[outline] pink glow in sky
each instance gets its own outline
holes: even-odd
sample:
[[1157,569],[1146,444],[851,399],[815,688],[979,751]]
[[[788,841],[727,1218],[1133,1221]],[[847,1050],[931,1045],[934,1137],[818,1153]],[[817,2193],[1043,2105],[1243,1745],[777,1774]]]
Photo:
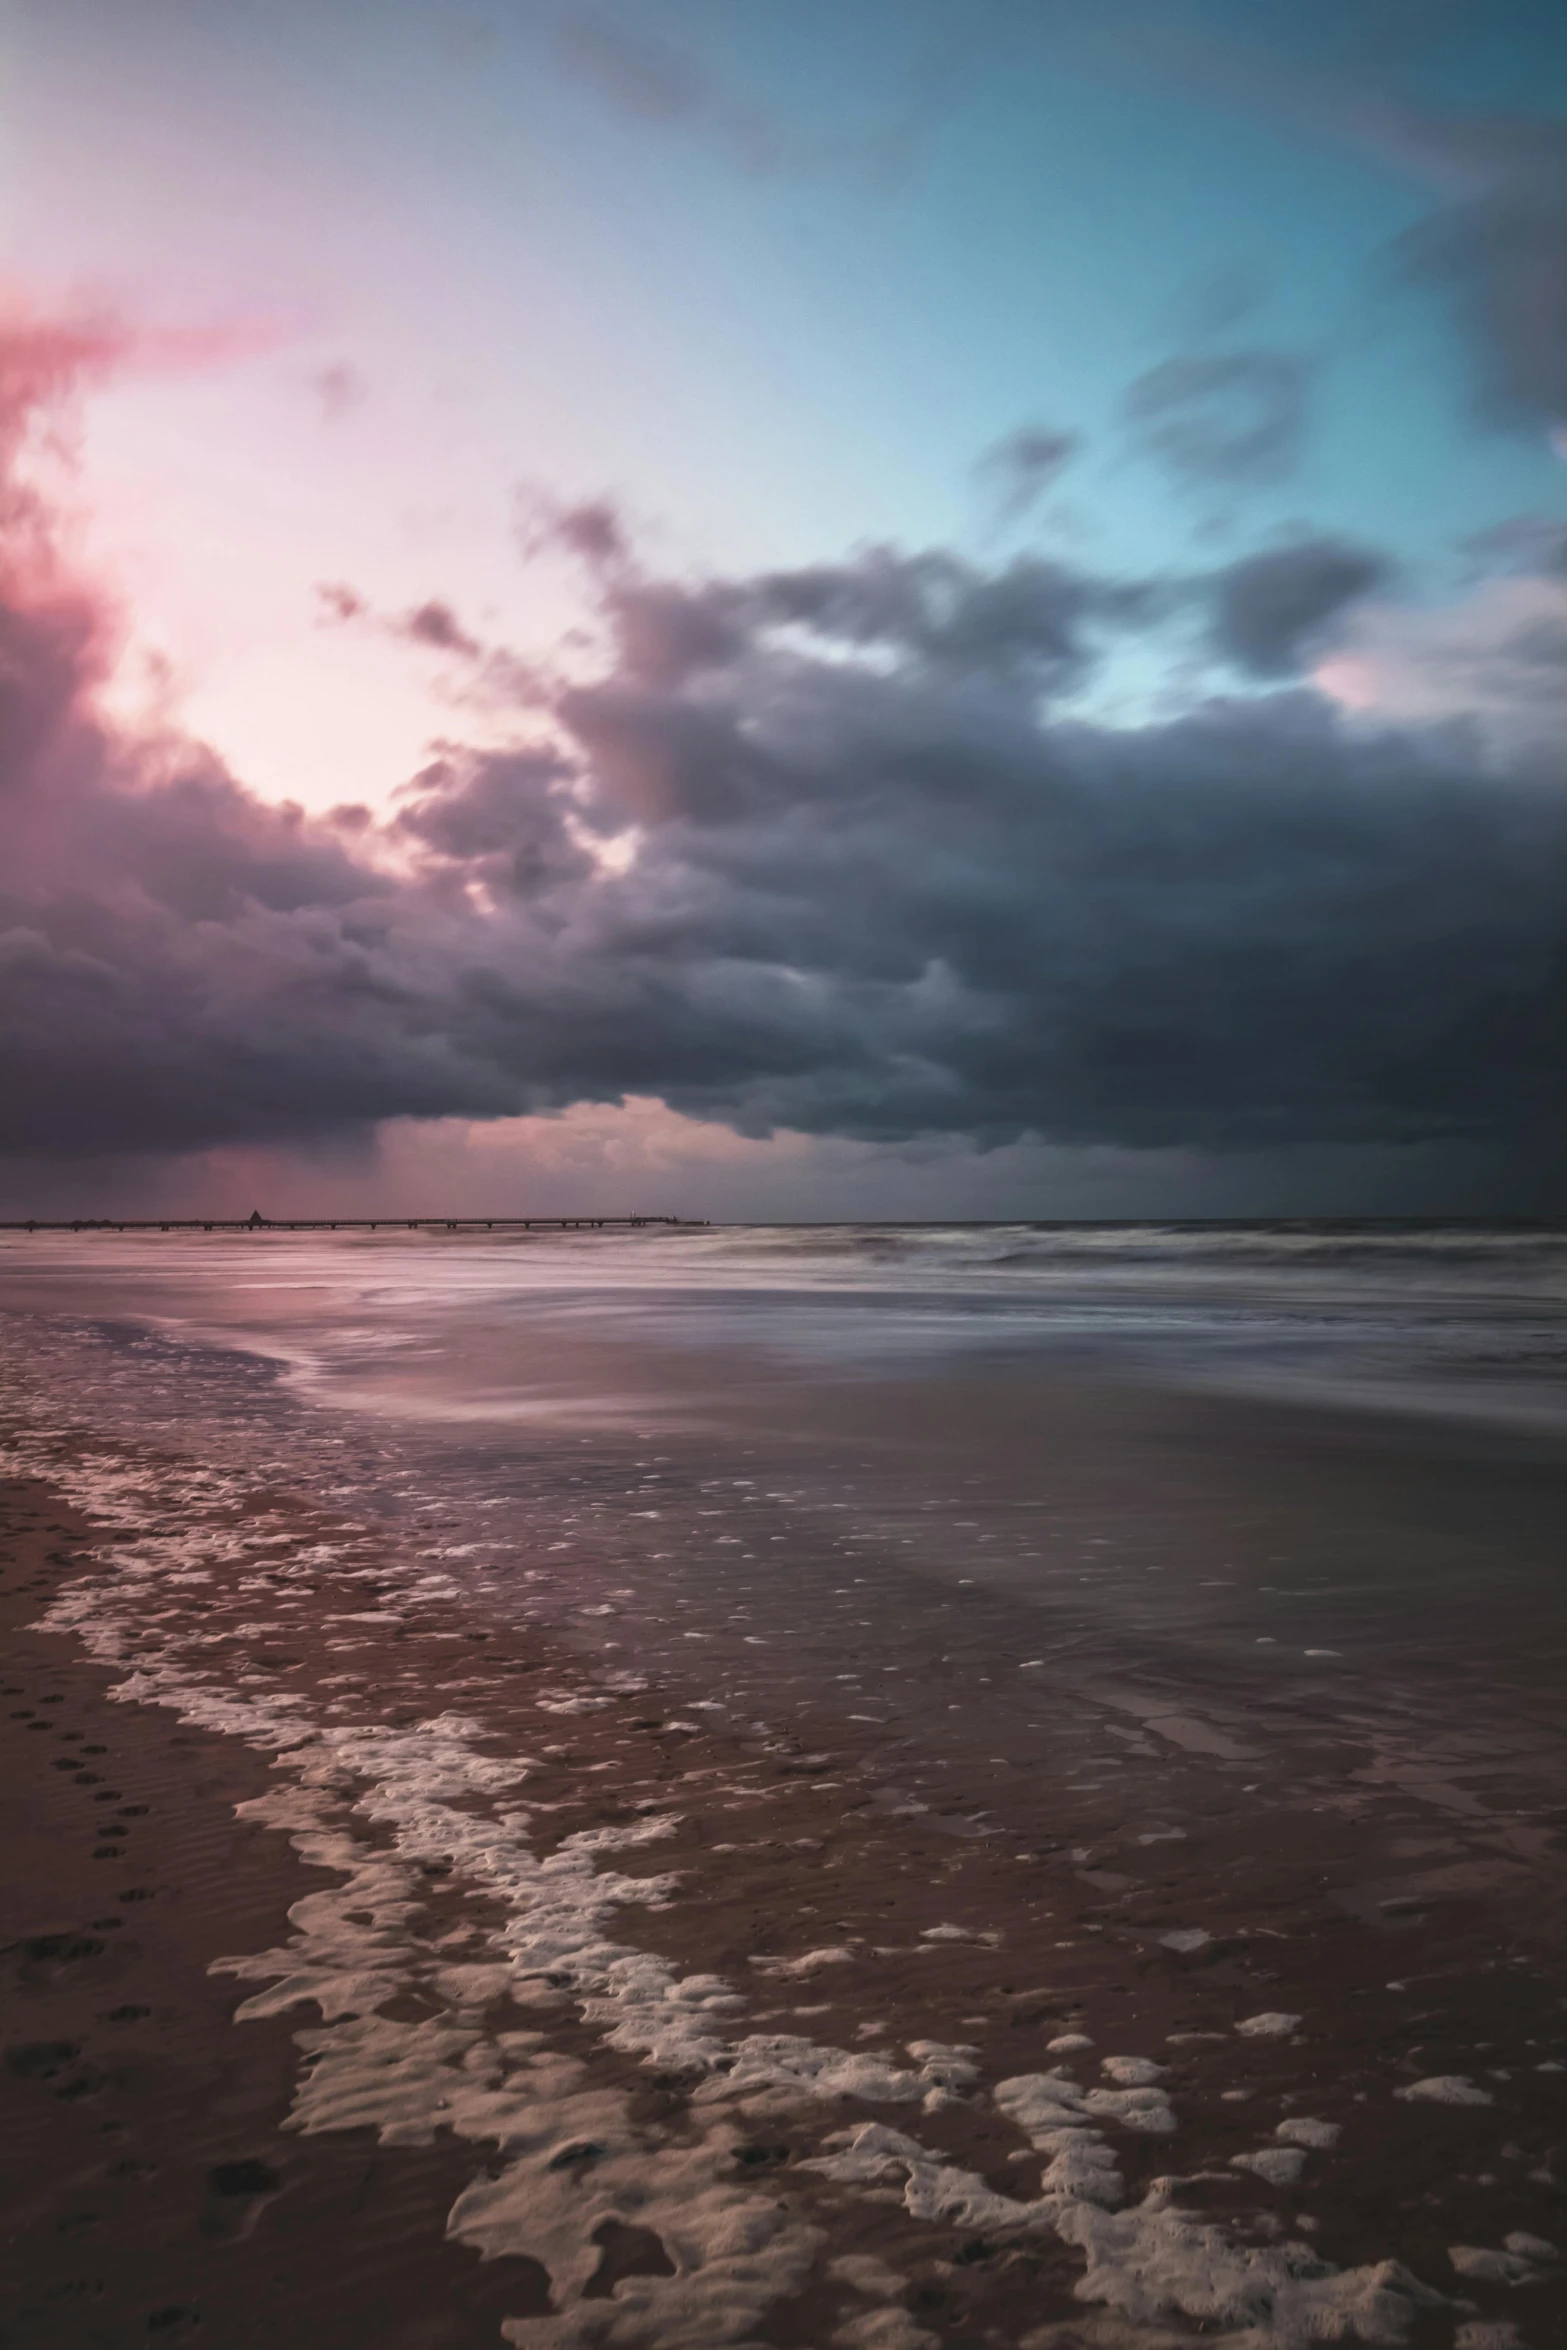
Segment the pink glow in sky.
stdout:
[[84,441],[82,491],[92,510],[87,542],[98,571],[118,583],[137,619],[119,679],[118,708],[132,717],[149,695],[176,701],[184,720],[264,794],[319,806],[363,798],[379,803],[420,765],[430,740],[455,728],[441,660],[326,624],[319,591],[324,582],[350,578],[375,603],[393,610],[425,600],[432,579],[459,581],[469,624],[514,639],[553,642],[570,615],[560,584],[522,568],[513,538],[504,467],[448,418],[392,394],[369,394],[350,416],[336,415],[298,347],[228,376],[150,394],[132,385],[95,401]]
[[1340,653],[1320,661],[1311,672],[1312,682],[1318,689],[1347,710],[1365,712],[1376,707],[1379,696],[1379,681],[1375,666],[1367,657]]
[[589,301],[573,207],[541,202],[544,161],[520,131],[509,152],[472,133],[485,75],[460,42],[409,33],[367,56],[357,8],[271,44],[159,0],[145,10],[104,11],[73,1],[35,15],[15,60],[9,164],[0,175],[0,251],[25,264],[34,295],[71,313],[116,315],[140,346],[229,345],[222,369],[126,373],[93,387],[82,418],[75,499],[91,561],[131,617],[115,702],[125,715],[174,708],[261,792],[321,807],[343,799],[384,800],[453,725],[437,663],[321,628],[319,583],[350,578],[379,608],[398,609],[438,592],[457,598],[473,624],[522,644],[554,642],[572,614],[560,586],[519,563],[512,521],[520,481],[612,487],[663,462],[626,397],[610,286]]

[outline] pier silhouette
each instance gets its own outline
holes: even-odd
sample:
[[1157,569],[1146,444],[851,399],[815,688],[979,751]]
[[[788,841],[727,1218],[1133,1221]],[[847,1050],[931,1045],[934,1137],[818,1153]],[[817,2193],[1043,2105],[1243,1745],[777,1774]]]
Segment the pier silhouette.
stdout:
[[195,1217],[32,1219],[0,1220],[0,1231],[29,1233],[148,1232],[225,1232],[243,1234],[318,1231],[591,1231],[657,1228],[688,1230],[706,1228],[708,1220],[644,1214],[562,1217],[516,1216],[473,1217],[413,1216],[268,1218],[255,1211],[247,1218]]

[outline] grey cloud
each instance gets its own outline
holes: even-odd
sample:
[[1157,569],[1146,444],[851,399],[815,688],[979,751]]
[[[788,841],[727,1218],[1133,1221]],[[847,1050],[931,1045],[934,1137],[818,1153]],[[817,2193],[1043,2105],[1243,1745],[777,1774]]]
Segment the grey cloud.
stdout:
[[1407,234],[1398,250],[1406,273],[1444,295],[1474,359],[1476,407],[1487,422],[1567,424],[1567,120],[1486,114],[1469,118],[1411,115],[1401,123],[1413,152],[1429,156],[1432,167],[1458,182],[1465,192]]
[[1182,719],[1121,731],[1074,716],[1062,698],[1085,675],[1095,632],[1145,597],[1037,563],[984,572],[949,555],[876,551],[842,563],[683,585],[621,569],[603,581],[606,656],[599,674],[558,690],[532,747],[447,752],[408,788],[388,821],[321,820],[257,801],[195,746],[124,739],[93,714],[101,630],[89,597],[0,560],[9,733],[0,801],[0,1094],[11,1155],[155,1153],[339,1133],[392,1117],[493,1116],[646,1094],[752,1134],[780,1126],[879,1142],[923,1135],[1231,1152],[1287,1146],[1470,1140],[1523,1161],[1561,1150],[1560,1066],[1567,1014],[1567,777],[1483,767],[1463,729],[1354,730],[1306,692],[1208,699]]
[[1134,382],[1123,399],[1123,416],[1135,440],[1179,480],[1198,487],[1255,488],[1287,479],[1300,463],[1308,424],[1314,362],[1300,355],[1268,350],[1180,355],[1165,361]]
[[557,49],[566,64],[620,111],[637,119],[664,124],[679,124],[702,118],[719,103],[711,79],[688,53],[644,28],[634,28],[600,12],[574,11],[561,15],[556,26]]
[[516,532],[519,549],[527,560],[552,551],[573,557],[594,572],[608,574],[625,567],[631,559],[631,543],[625,520],[612,500],[603,498],[565,502],[535,484],[527,484],[518,492]]
[[359,592],[345,583],[337,582],[319,582],[316,590],[323,620],[335,623],[349,623],[364,618],[369,610],[367,602]]
[[492,754],[476,765],[450,758],[436,762],[399,796],[406,802],[391,822],[393,833],[463,867],[490,887],[527,895],[550,881],[579,880],[590,870],[590,858],[559,822],[553,793],[572,771],[556,753],[537,751]]
[[1057,689],[1087,664],[1089,625],[1135,626],[1155,617],[1168,593],[1160,583],[1104,581],[1047,558],[1021,555],[997,569],[982,569],[943,549],[912,553],[888,546],[866,546],[847,559],[695,585],[649,578],[634,561],[628,529],[612,507],[593,506],[550,519],[545,536],[525,539],[526,551],[563,543],[574,553],[581,515],[590,516],[591,537],[585,557],[622,679],[668,686],[739,661],[763,637],[790,630],[804,641],[910,656],[957,671],[1005,674]]
[[1184,290],[1170,307],[1169,327],[1172,337],[1184,344],[1203,343],[1230,335],[1262,308],[1269,286],[1262,265],[1254,260],[1236,262],[1210,273]]
[[615,10],[571,7],[554,19],[554,49],[559,62],[615,112],[636,123],[702,137],[756,175],[829,173],[880,182],[905,167],[942,108],[944,91],[931,68],[947,61],[950,43],[914,69],[907,92],[885,120],[861,132],[833,135],[813,133],[771,106],[727,85],[689,49]]
[[484,650],[478,640],[462,627],[451,607],[440,599],[429,599],[403,616],[395,631],[411,642],[435,650],[449,652],[468,658],[478,658]]
[[746,640],[745,615],[725,589],[695,592],[661,583],[628,578],[604,590],[605,610],[615,639],[620,667],[631,677],[656,686],[674,686],[700,672],[724,666],[740,653]]
[[1064,684],[1084,662],[1083,624],[1102,603],[1101,592],[1086,576],[1043,558],[1017,558],[998,571],[983,572],[942,551],[910,556],[888,548],[872,548],[851,561],[764,575],[743,591],[741,601],[759,622],[807,627],[822,641],[887,650],[944,670],[1025,674],[1040,684]]
[[1388,564],[1374,552],[1339,540],[1317,538],[1254,554],[1227,566],[1215,576],[1212,636],[1216,649],[1238,667],[1260,677],[1280,677],[1303,666],[1319,643],[1323,631],[1345,608],[1387,578]]
[[1447,30],[1473,34],[1474,8],[1413,8],[1397,37],[1381,49],[1374,38],[1348,66],[1328,64],[1320,38],[1301,44],[1279,28],[1254,27],[1250,38],[1236,38],[1181,11],[1158,11],[1102,0],[1093,13],[1091,47],[1122,73],[1160,76],[1312,139],[1345,147],[1427,193],[1431,209],[1393,247],[1398,274],[1442,297],[1471,360],[1476,411],[1489,425],[1567,426],[1567,121],[1560,115],[1434,107],[1392,92],[1392,73],[1404,75]]
[[435,597],[400,612],[379,612],[360,592],[344,583],[318,583],[317,593],[325,623],[367,627],[395,641],[446,656],[458,665],[454,675],[449,664],[437,684],[443,700],[465,710],[485,709],[512,713],[547,702],[549,694],[536,668],[504,648],[488,644],[464,625],[450,603]]
[[1472,556],[1482,570],[1567,577],[1567,522],[1541,515],[1521,514],[1474,534],[1464,542],[1465,551]]
[[319,369],[307,380],[318,402],[323,421],[330,424],[341,422],[361,408],[368,396],[368,385],[361,371],[348,362],[337,362]]
[[364,595],[344,582],[321,582],[316,591],[324,621],[345,624],[367,622],[408,643],[469,658],[478,658],[485,648],[461,625],[450,605],[439,599],[429,599],[418,606],[396,615],[377,615]]
[[1039,426],[1025,426],[1002,438],[984,452],[975,468],[994,502],[1000,520],[1017,522],[1051,491],[1080,448],[1080,436],[1071,432]]

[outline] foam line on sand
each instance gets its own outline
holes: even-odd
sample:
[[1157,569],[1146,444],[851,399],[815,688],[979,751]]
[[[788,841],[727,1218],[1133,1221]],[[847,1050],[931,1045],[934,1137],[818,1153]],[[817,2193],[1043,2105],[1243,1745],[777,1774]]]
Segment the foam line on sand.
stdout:
[[[680,1817],[665,1807],[562,1836],[531,1790],[541,1765],[484,1694],[390,1721],[352,1669],[280,1689],[245,1658],[267,1639],[319,1640],[326,1665],[353,1659],[356,1640],[450,1636],[453,1597],[423,1570],[368,1563],[366,1532],[307,1509],[281,1512],[212,1468],[22,1431],[0,1457],[9,1472],[47,1480],[99,1529],[93,1566],[61,1588],[39,1627],[80,1641],[124,1703],[161,1707],[270,1756],[277,1785],[240,1812],[284,1838],[328,1881],[293,1904],[286,1941],[218,1961],[247,1991],[239,2020],[303,2011],[290,2129],[306,2136],[367,2129],[386,2147],[428,2144],[439,2132],[473,2144],[479,2167],[447,2217],[448,2235],[488,2259],[522,2255],[549,2272],[551,2311],[506,2320],[505,2336],[534,2350],[693,2350],[763,2342],[771,2311],[831,2288],[823,2338],[850,2350],[922,2350],[940,2340],[901,2305],[909,2280],[886,2262],[844,2251],[862,2202],[892,2203],[925,2228],[1004,2247],[1050,2243],[1076,2263],[1075,2300],[1100,2311],[1094,2342],[1199,2339],[1235,2350],[1297,2350],[1324,2341],[1400,2344],[1424,2312],[1455,2320],[1463,2298],[1387,2259],[1338,2268],[1299,2238],[1249,2244],[1184,2203],[1173,2169],[1127,2201],[1120,2150],[1178,2137],[1182,2121],[1160,2064],[1136,2052],[1097,2060],[1103,2080],[1086,2084],[1069,2065],[987,2081],[966,2043],[915,2038],[895,2052],[814,2033],[747,2028],[753,2001],[792,1984],[818,1998],[857,1953],[832,1943],[758,1965],[759,1982],[737,1983],[659,1954],[659,1923],[699,1896],[683,1871],[659,1865]],[[1035,2192],[1003,2194],[939,2145],[944,2122],[977,2114],[1032,2168]],[[783,2117],[817,2148],[781,2177],[752,2177],[742,2157]],[[1299,2123],[1250,2165],[1300,2172],[1332,2144],[1325,2126]],[[594,2291],[616,2230],[656,2247],[642,2269]],[[643,1700],[586,1686],[549,1696],[536,1720],[579,1698],[593,1717]],[[1302,2019],[1263,2013],[1235,2027],[1262,2044]],[[679,2092],[650,2117],[638,2088],[643,2077]],[[427,1921],[431,1882],[446,1891],[437,1932]],[[353,1607],[354,1578],[373,1581],[375,1606]]]

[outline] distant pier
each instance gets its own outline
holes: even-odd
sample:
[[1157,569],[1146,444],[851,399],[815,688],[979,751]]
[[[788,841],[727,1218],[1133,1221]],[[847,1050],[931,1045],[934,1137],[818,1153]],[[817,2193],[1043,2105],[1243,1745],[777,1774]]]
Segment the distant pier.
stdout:
[[366,1217],[264,1218],[257,1212],[244,1219],[202,1218],[84,1218],[65,1220],[32,1219],[0,1221],[0,1231],[29,1233],[148,1232],[258,1233],[355,1230],[372,1231],[593,1231],[649,1228],[705,1229],[709,1220],[660,1215],[550,1217]]

